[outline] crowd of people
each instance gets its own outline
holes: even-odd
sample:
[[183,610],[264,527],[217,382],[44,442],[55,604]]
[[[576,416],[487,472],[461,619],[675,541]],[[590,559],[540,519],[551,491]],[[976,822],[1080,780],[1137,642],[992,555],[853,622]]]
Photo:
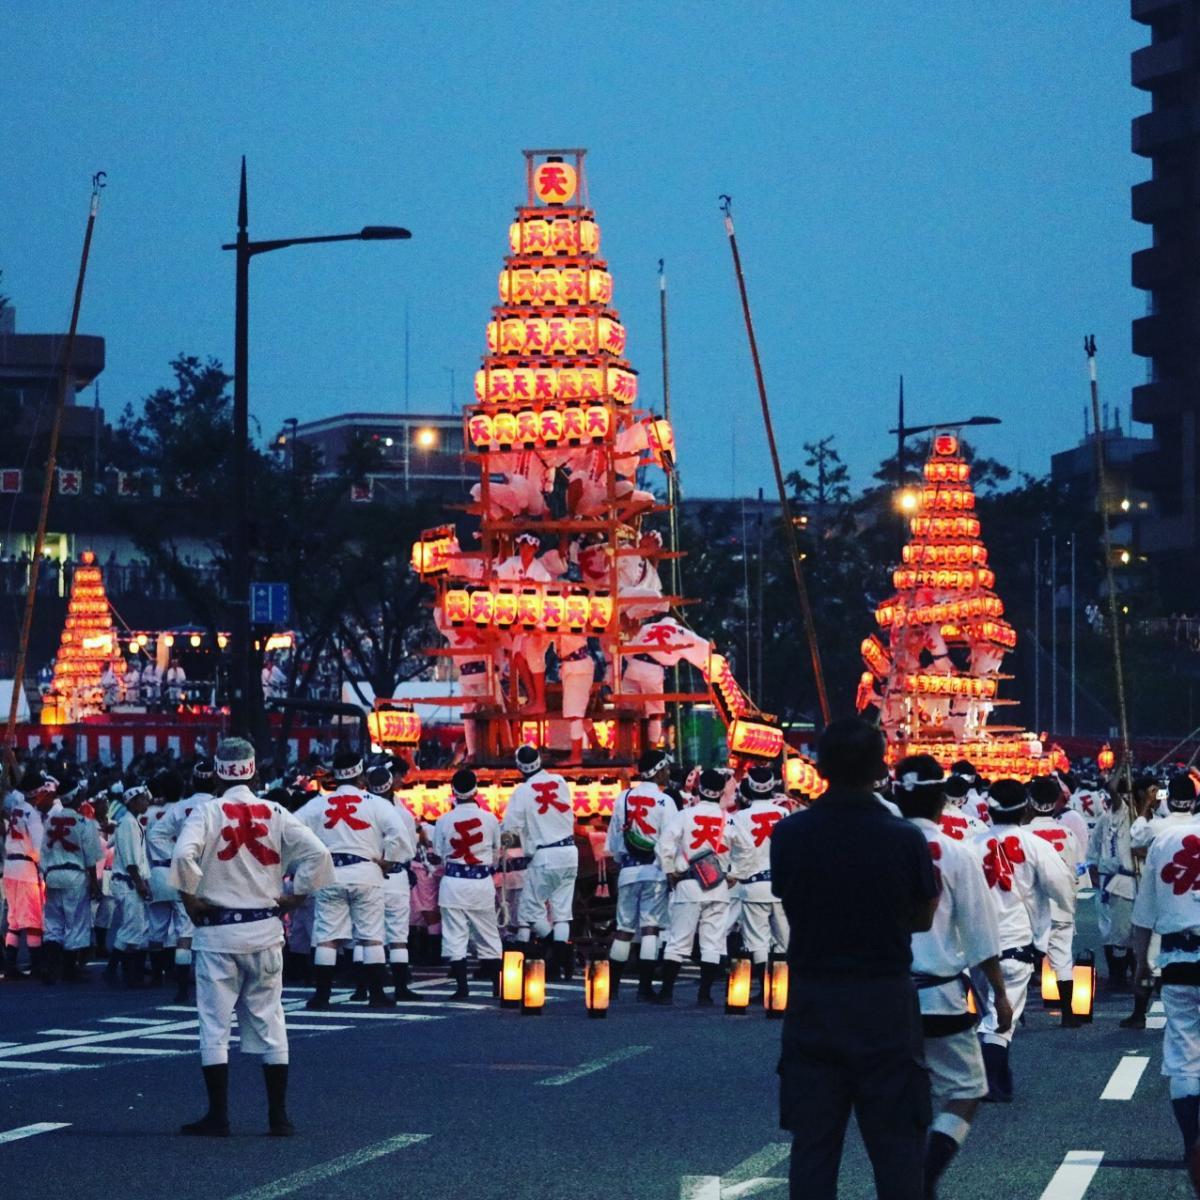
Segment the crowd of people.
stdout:
[[[1194,771],[985,780],[964,760],[946,772],[928,755],[905,758],[888,771],[879,730],[854,719],[829,726],[818,745],[818,766],[830,790],[813,805],[785,791],[776,765],[679,771],[666,750],[647,750],[603,829],[576,818],[570,784],[527,745],[513,759],[520,779],[499,817],[480,803],[478,777],[465,766],[452,776],[453,805],[433,822],[418,820],[403,803],[404,761],[340,750],[320,770],[263,787],[250,744],[231,739],[187,769],[150,755],[124,773],[76,770],[64,757],[26,760],[20,784],[4,797],[4,980],[23,980],[22,943],[33,971],[47,984],[78,980],[89,957],[106,956],[105,979],[115,987],[174,986],[180,1003],[196,992],[209,1113],[184,1132],[224,1133],[230,1014],[239,1011],[243,1048],[264,1054],[272,1131],[286,1133],[286,1039],[278,993],[284,975],[312,982],[311,1010],[329,1008],[340,971],[354,985],[353,1001],[381,1008],[413,1000],[411,960],[445,964],[458,1001],[471,995],[471,974],[494,992],[506,944],[545,960],[548,978],[571,977],[583,954],[608,957],[615,997],[629,972],[637,1001],[671,1006],[683,963],[699,962],[698,1005],[709,1006],[732,958],[751,958],[761,996],[772,959],[786,954],[793,974],[780,1068],[783,1125],[794,1132],[793,1171],[811,1196],[835,1195],[838,1156],[827,1152],[854,1108],[884,1196],[932,1195],[983,1101],[1010,1103],[1018,1092],[1008,1054],[1042,958],[1056,977],[1064,1029],[1080,1027],[1073,1003],[1078,894],[1094,889],[1109,988],[1133,992],[1124,1028],[1143,1029],[1152,989],[1161,985],[1167,1014],[1165,1068],[1188,1159],[1196,1175],[1200,1082],[1200,926],[1191,910],[1200,882],[1200,827]],[[615,883],[615,900],[599,940],[583,934],[580,867],[594,863],[592,899]],[[898,1138],[897,1122],[920,1136]]]

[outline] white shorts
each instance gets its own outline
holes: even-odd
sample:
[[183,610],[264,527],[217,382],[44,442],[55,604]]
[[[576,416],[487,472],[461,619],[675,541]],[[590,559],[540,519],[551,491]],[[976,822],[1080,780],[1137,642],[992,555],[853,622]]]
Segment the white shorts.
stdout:
[[1133,902],[1116,896],[1108,895],[1098,890],[1097,895],[1097,922],[1102,945],[1123,948],[1128,947],[1131,933]]
[[662,929],[668,924],[668,889],[665,879],[622,882],[618,879],[616,918],[616,929],[621,932],[636,933],[643,929]]
[[113,898],[117,905],[114,917],[112,948],[119,951],[146,948],[148,941],[147,904],[135,889],[119,881],[114,881],[112,887]]
[[7,908],[7,927],[10,932],[25,930],[34,931],[43,929],[43,902],[41,884],[36,881],[11,880],[6,877],[3,881]]
[[384,888],[385,907],[384,920],[385,929],[384,940],[387,945],[407,945],[410,924],[411,900],[411,890],[406,876],[401,886],[392,885]]
[[147,905],[148,937],[150,943],[159,946],[174,946],[175,938],[173,931],[175,900],[153,900]]
[[1032,964],[1010,959],[1001,958],[1000,965],[1007,997],[1012,1007],[1012,1024],[1006,1033],[997,1032],[998,1020],[991,989],[987,989],[986,1010],[978,1026],[978,1032],[985,1042],[1007,1046],[1011,1043],[1026,1003],[1028,988],[1033,972]]
[[1167,984],[1162,987],[1162,997],[1166,1020],[1164,1031],[1162,1072],[1163,1076],[1200,1077],[1200,986]]
[[930,1074],[932,1095],[939,1101],[982,1099],[987,1093],[988,1087],[980,1043],[973,1027],[957,1033],[940,1037],[925,1037],[924,1042],[925,1064]]
[[525,884],[521,894],[518,912],[518,925],[534,927],[542,937],[548,932],[547,925],[571,921],[573,913],[574,888],[578,871],[577,863],[563,866],[546,866],[539,863],[535,857],[525,873]]
[[288,1045],[282,1002],[282,950],[279,946],[255,952],[234,954],[197,949],[194,954],[201,1063],[205,1066],[227,1063],[232,1017],[236,1012],[242,1052],[262,1056],[265,1064],[284,1064],[288,1062]]
[[469,944],[474,944],[479,959],[501,959],[502,948],[494,905],[483,908],[463,908],[443,905],[441,909],[443,955],[450,963],[466,959]]
[[[690,955],[694,939],[698,930],[702,963],[717,964],[726,950],[725,929],[728,902],[723,894],[719,901],[697,901],[672,899],[669,905],[669,933],[663,959],[682,963]],[[727,890],[722,884],[716,891],[723,893]]]
[[[44,935],[46,941],[61,944],[66,951],[76,951],[90,947],[92,935],[91,901],[86,879],[81,875],[74,887],[52,887],[46,889],[44,913]],[[58,869],[53,873],[55,877],[60,878],[70,873]]]
[[766,963],[773,945],[787,947],[790,929],[780,901],[759,901],[743,899],[741,903],[741,932],[746,949],[756,963]]
[[312,938],[315,944],[353,940],[363,943],[384,943],[385,910],[384,890],[381,885],[351,884],[335,884],[319,889],[316,895]]

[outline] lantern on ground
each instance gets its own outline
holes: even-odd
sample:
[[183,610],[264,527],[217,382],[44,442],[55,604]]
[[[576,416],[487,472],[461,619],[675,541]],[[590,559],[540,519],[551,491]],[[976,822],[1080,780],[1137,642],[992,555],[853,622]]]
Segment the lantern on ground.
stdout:
[[523,997],[524,953],[518,950],[507,950],[503,953],[501,973],[500,996],[501,1008],[516,1008],[521,1006]]
[[585,1003],[589,1018],[605,1018],[608,1012],[610,996],[610,963],[608,959],[596,959],[588,963],[585,972]]
[[1050,1008],[1056,1008],[1060,1006],[1060,999],[1057,979],[1048,955],[1043,955],[1041,962],[1041,998],[1045,1007]]
[[766,965],[763,994],[764,1008],[769,1019],[781,1019],[784,1015],[787,1007],[789,983],[788,964],[785,957],[772,957]]
[[522,1001],[522,1015],[540,1015],[545,1004],[545,961],[541,959],[530,959],[524,963]]
[[727,990],[725,1010],[727,1014],[744,1014],[748,1011],[751,983],[751,960],[746,958],[738,958],[731,963],[727,983]]
[[1093,1018],[1094,999],[1096,975],[1095,957],[1092,951],[1081,952],[1073,970],[1072,1014],[1083,1021],[1091,1022]]

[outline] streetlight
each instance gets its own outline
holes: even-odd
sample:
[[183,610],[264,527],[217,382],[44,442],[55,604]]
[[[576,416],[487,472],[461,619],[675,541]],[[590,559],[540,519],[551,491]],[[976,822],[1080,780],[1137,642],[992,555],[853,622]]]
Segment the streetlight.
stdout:
[[429,451],[437,446],[439,438],[437,429],[432,427],[422,427],[414,431],[411,425],[405,425],[405,431],[403,464],[404,476],[404,488],[406,496],[409,492],[411,448],[415,444],[421,451]]
[[236,509],[231,574],[232,603],[233,607],[230,704],[232,733],[257,741],[258,714],[262,711],[260,674],[252,669],[252,648],[250,612],[248,352],[248,275],[250,260],[256,255],[297,245],[347,241],[403,240],[412,237],[408,229],[392,226],[365,226],[356,233],[253,241],[248,236],[246,161],[243,155],[241,164],[237,241],[222,245],[222,249],[236,251],[234,411],[233,501]]

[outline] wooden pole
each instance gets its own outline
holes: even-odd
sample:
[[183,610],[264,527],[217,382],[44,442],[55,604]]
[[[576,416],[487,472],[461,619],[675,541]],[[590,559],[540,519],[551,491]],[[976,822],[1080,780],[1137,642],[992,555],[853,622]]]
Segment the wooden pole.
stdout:
[[780,500],[784,528],[798,594],[801,613],[811,659],[822,719],[827,725],[831,720],[831,713],[824,677],[818,642],[793,519],[779,458],[765,385],[731,211],[731,196],[721,196],[721,206],[737,279],[765,428]]
[[87,266],[101,192],[105,185],[105,172],[98,172],[93,176],[91,200],[75,290],[70,324],[61,355],[57,397],[51,425],[39,514],[13,680],[13,689],[5,733],[4,752],[5,765],[12,787],[17,785],[15,749],[15,728],[22,694],[36,600],[38,580],[44,549],[49,510],[55,476],[57,452],[68,387],[72,376],[72,362]]
[[[676,464],[672,461],[666,465],[669,536],[672,557],[670,561],[670,593],[675,596],[682,595],[681,571],[678,557],[679,539],[678,505],[680,500]],[[660,303],[660,331],[662,378],[663,417],[670,424],[671,420],[667,310],[667,283],[663,259],[658,259]],[[677,758],[682,755],[682,711],[680,702],[675,702],[673,720],[675,735],[675,752]],[[681,693],[680,665],[676,664],[672,670],[672,692]]]
[[1096,344],[1094,335],[1087,335],[1083,342],[1088,363],[1095,449],[1098,503],[1101,517],[1114,671],[1122,747],[1122,768],[1130,794],[1132,795],[1132,769],[1120,631],[1120,615],[1113,570],[1111,532],[1107,504],[1107,488],[1096,362]]

